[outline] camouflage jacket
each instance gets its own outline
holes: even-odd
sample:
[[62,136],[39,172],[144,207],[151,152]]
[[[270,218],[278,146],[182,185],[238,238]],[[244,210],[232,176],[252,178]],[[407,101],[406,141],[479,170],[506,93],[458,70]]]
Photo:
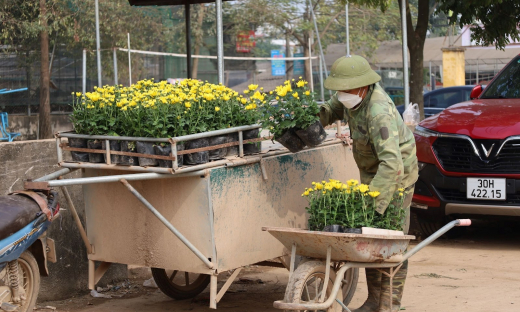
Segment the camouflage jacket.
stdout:
[[414,184],[418,177],[418,169],[415,140],[413,134],[404,123],[393,102],[378,84],[370,85],[367,95],[355,109],[347,109],[338,101],[337,93],[327,102],[322,105],[320,112],[320,121],[324,126],[332,123],[337,120],[343,119],[349,124],[350,134],[353,141],[353,155],[360,172],[361,183],[369,184],[371,191],[379,191],[380,195],[376,199],[376,210],[382,214],[386,210],[395,191],[399,188],[406,188]]

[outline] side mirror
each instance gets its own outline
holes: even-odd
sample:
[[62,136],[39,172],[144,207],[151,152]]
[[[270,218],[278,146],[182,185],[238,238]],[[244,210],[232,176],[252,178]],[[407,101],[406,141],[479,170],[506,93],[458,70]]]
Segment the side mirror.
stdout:
[[481,94],[483,90],[482,86],[480,85],[476,85],[472,90],[470,94],[470,99],[472,100],[478,98]]

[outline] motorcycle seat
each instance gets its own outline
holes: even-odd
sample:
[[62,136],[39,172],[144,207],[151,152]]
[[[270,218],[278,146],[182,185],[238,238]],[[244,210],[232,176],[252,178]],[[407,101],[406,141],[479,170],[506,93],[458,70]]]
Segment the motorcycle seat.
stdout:
[[0,240],[2,240],[17,232],[34,220],[35,220],[37,216],[41,214],[41,210],[37,203],[32,199],[23,195],[9,195],[7,196],[0,196]]

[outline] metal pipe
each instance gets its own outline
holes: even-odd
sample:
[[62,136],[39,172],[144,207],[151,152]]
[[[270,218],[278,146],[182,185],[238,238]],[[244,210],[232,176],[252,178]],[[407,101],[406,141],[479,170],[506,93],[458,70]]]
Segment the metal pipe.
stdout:
[[95,0],[95,16],[96,36],[96,43],[97,61],[98,87],[102,87],[101,63],[100,44],[99,23],[99,7],[98,0]]
[[243,132],[241,131],[240,130],[238,134],[239,140],[239,157],[244,157],[243,144]]
[[128,59],[129,77],[129,86],[132,85],[132,78],[131,61],[131,54],[130,39],[130,35],[131,34],[127,33],[128,43]]
[[114,84],[117,85],[118,85],[118,76],[117,59],[116,48],[113,48],[113,54],[114,72]]
[[318,30],[316,18],[314,12],[313,5],[311,0],[309,0],[311,14],[312,14],[313,21],[317,39],[320,51],[321,61],[322,61],[325,68],[325,76],[327,79],[328,75],[326,65],[324,62],[325,60],[321,43],[320,34]]
[[85,94],[86,92],[86,82],[87,68],[86,70],[87,62],[87,54],[86,56],[87,50],[85,49],[83,49],[83,54],[82,73],[82,94]]
[[106,183],[117,182],[122,179],[129,180],[127,181],[147,180],[164,179],[185,177],[202,176],[208,175],[206,170],[201,170],[199,171],[193,172],[180,175],[149,173],[128,174],[120,175],[103,176],[78,178],[48,181],[49,187],[67,186],[74,185],[80,185],[102,183]]
[[186,51],[187,55],[186,59],[187,69],[187,78],[190,79],[192,78],[191,67],[191,27],[190,22],[191,24],[190,18],[191,20],[190,9],[190,2],[186,0],[185,5],[185,20],[186,42]]
[[223,56],[224,58],[223,37],[223,31],[222,8],[222,0],[215,0],[216,6],[217,38],[217,48],[218,78],[218,82],[224,84],[224,61]]
[[319,78],[320,84],[321,100],[322,102],[326,101],[324,99],[324,87],[323,70],[323,66],[321,60],[321,55],[319,58]]
[[177,142],[186,141],[203,138],[215,136],[249,130],[261,128],[261,125],[250,125],[246,126],[243,126],[231,128],[212,131],[190,135],[188,135],[170,138],[160,138],[138,137],[113,136],[97,135],[85,135],[68,132],[59,133],[59,137],[76,138],[81,138],[95,140],[107,140],[105,139],[114,140],[133,141],[156,142]]
[[211,270],[214,266],[198,249],[177,230],[160,212],[156,209],[134,188],[129,184],[127,180],[121,178],[120,182],[138,199],[177,237],[183,243]]
[[479,67],[478,69],[479,65],[479,59],[477,59],[477,70],[475,74],[476,74],[477,81],[475,81],[475,85],[478,85],[478,71]]
[[63,155],[62,150],[60,146],[61,142],[61,139],[58,137],[56,137],[57,156],[58,163],[59,163],[63,161]]
[[[111,165],[110,148],[110,142],[107,138],[107,140],[105,140],[105,149],[106,163],[107,165]],[[60,160],[59,162],[61,162]]]
[[32,181],[36,182],[42,182],[52,180],[69,173],[74,171],[78,169],[63,168],[65,169],[61,169],[55,172],[44,176],[34,180]]
[[171,140],[175,141],[176,142],[185,141],[203,138],[215,136],[232,133],[236,133],[236,132],[249,130],[261,128],[261,126],[259,125],[249,125],[247,126],[243,126],[231,128],[212,131],[201,133],[171,138]]
[[432,65],[430,60],[429,65],[429,72],[430,80],[429,78],[430,82],[430,91],[434,90],[433,89],[432,73]]
[[349,34],[349,20],[348,13],[349,15],[348,5],[348,1],[346,5],[345,4],[346,18],[346,44],[347,56],[351,55],[350,54]]
[[403,64],[403,72],[404,82],[403,80],[404,88],[404,103],[406,109],[410,103],[409,94],[409,88],[408,65],[408,59],[407,36],[407,29],[406,14],[406,10],[407,0],[401,0],[401,8],[402,30],[402,42]]
[[173,141],[172,143],[171,141],[171,151],[172,155],[175,159],[172,162],[172,168],[174,171],[178,169],[178,163],[177,146],[177,142]]
[[311,39],[310,37],[308,41],[309,49],[309,62],[310,78],[310,86],[311,92],[314,92],[313,72],[312,61],[312,50]]
[[172,168],[150,167],[132,166],[110,165],[99,163],[83,163],[63,162],[58,164],[65,168],[74,168],[91,169],[114,170],[127,171],[142,172],[146,172],[164,174],[172,174],[173,172]]
[[92,245],[91,245],[85,230],[82,224],[76,209],[68,191],[66,187],[62,185],[61,190],[64,195],[67,202],[72,213],[73,218],[77,226],[80,233],[80,235],[85,245],[88,254],[92,254]]

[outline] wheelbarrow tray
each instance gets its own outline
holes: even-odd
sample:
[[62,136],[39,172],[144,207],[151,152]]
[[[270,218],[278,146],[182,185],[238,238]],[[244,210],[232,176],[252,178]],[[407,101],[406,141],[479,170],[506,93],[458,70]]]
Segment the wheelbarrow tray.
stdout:
[[304,230],[293,228],[269,227],[263,227],[262,230],[267,231],[284,245],[290,251],[294,243],[296,246],[297,254],[303,256],[313,258],[326,259],[328,246],[331,246],[331,261],[337,261],[366,262],[400,262],[409,244],[410,240],[415,239],[415,236],[409,235],[379,235],[357,234],[313,231]]

